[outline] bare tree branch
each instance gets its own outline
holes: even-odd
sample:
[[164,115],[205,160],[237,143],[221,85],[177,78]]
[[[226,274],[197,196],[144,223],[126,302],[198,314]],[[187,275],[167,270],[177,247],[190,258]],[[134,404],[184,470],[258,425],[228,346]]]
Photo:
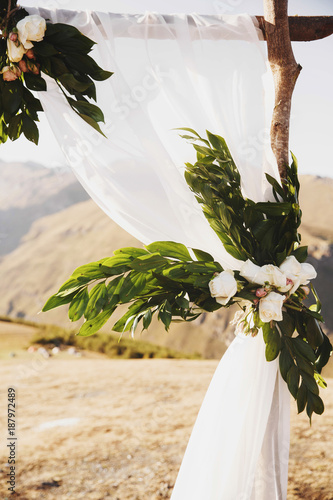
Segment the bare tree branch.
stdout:
[[[289,16],[289,32],[291,41],[311,41],[325,38],[333,34],[333,16]],[[264,16],[256,16],[264,36],[264,39],[267,40]]]
[[276,158],[281,179],[285,178],[286,174],[285,168],[289,161],[289,133],[291,102],[293,92],[297,78],[301,70],[301,66],[296,63],[292,49],[289,33],[288,14],[288,0],[264,0],[265,31],[267,36],[268,56],[273,75],[275,87],[275,103],[272,120],[271,129],[271,143],[273,152]]

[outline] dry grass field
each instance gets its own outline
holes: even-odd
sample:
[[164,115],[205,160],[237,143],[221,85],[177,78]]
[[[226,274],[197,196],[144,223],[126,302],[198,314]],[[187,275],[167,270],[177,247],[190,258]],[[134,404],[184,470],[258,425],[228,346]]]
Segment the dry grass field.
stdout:
[[[110,360],[101,355],[85,353],[78,359],[65,353],[45,360],[40,354],[29,354],[18,351],[16,357],[1,360],[0,433],[0,499],[18,498],[22,500],[42,499],[95,500],[157,500],[170,498],[171,492],[188,438],[207,387],[217,365],[218,361],[174,360]],[[314,416],[311,428],[305,415],[298,416],[292,403],[292,421],[288,500],[333,500],[332,468],[333,464],[332,432],[333,414],[333,378],[324,394],[327,409],[322,417]],[[6,480],[7,473],[6,426],[7,387],[16,387],[17,399],[17,429],[18,443],[16,495],[8,495]]]

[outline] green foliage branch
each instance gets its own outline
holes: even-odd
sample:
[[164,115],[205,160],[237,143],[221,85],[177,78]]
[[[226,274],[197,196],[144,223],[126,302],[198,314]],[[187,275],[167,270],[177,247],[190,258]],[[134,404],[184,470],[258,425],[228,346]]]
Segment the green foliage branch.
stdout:
[[[113,74],[100,68],[89,54],[95,43],[74,27],[66,24],[58,23],[54,24],[47,22],[44,38],[40,41],[34,42],[30,58],[23,54],[22,60],[17,63],[10,60],[7,47],[8,37],[12,34],[17,35],[17,23],[29,15],[26,10],[17,6],[17,0],[0,0],[0,72],[10,67],[10,73],[18,75],[14,81],[6,81],[0,74],[0,143],[5,143],[8,138],[13,141],[19,138],[23,134],[28,140],[38,144],[39,134],[37,123],[39,119],[37,114],[43,110],[40,100],[36,98],[33,91],[47,91],[46,82],[42,75],[43,73],[54,80],[65,97],[70,107],[85,121],[96,130],[104,136],[98,122],[104,122],[104,115],[100,108],[90,101],[96,101],[96,89],[94,81],[102,81],[107,79]],[[21,71],[20,67],[25,69]]]
[[[208,284],[224,269],[210,254],[198,249],[189,249],[179,243],[164,241],[152,243],[144,248],[123,248],[115,251],[113,256],[79,267],[54,295],[46,303],[43,312],[65,304],[69,304],[69,319],[74,322],[84,316],[84,321],[79,332],[79,336],[89,336],[96,332],[105,324],[120,305],[128,304],[127,312],[113,325],[113,330],[122,333],[129,330],[133,334],[139,325],[147,330],[155,314],[168,331],[171,321],[192,321],[205,311],[209,312],[238,303],[243,310],[243,332],[255,335],[261,327],[266,347],[266,360],[271,361],[279,358],[280,372],[297,404],[299,413],[305,409],[310,419],[313,412],[322,414],[324,407],[318,388],[327,386],[320,372],[328,361],[333,347],[319,324],[323,321],[319,298],[311,284],[313,303],[307,307],[303,302],[307,295],[301,287],[288,296],[284,304],[282,321],[263,322],[260,318],[256,289],[260,286],[246,280],[238,271],[234,272],[237,283],[237,293],[223,306],[213,298]],[[307,259],[307,248],[300,246],[300,236],[298,230],[301,220],[301,213],[298,198],[300,188],[297,173],[297,163],[294,156],[291,166],[286,167],[287,174],[281,186],[272,176],[266,175],[268,181],[271,185],[275,201],[256,203],[243,196],[240,175],[224,139],[207,131],[207,139],[200,137],[194,130],[186,128],[184,138],[192,142],[197,152],[197,160],[195,164],[186,163],[185,179],[200,205],[209,223],[220,239],[225,249],[234,257],[242,261],[250,260],[259,267],[269,263],[278,266],[291,254],[301,263]],[[271,290],[279,291],[268,283],[264,284]],[[251,314],[252,324],[246,319]]]

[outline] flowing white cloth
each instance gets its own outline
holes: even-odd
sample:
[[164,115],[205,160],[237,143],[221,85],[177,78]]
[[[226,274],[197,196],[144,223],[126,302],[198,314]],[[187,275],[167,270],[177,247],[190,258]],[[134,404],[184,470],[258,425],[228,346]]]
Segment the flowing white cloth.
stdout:
[[[190,127],[203,134],[206,129],[225,137],[242,176],[242,184],[245,194],[256,201],[268,199],[268,187],[263,174],[268,172],[278,179],[278,172],[269,146],[268,97],[264,92],[267,69],[265,57],[259,39],[260,33],[249,16],[162,15],[150,13],[141,16],[67,11],[61,10],[49,11],[41,8],[30,10],[54,21],[71,23],[99,43],[93,55],[102,66],[115,72],[111,79],[98,85],[98,102],[105,113],[107,140],[97,134],[70,110],[54,84],[48,82],[49,92],[39,95],[52,128],[77,177],[100,207],[126,230],[145,243],[157,240],[174,240],[209,252],[226,267],[239,268],[240,263],[228,255],[207,222],[183,178],[184,162],[194,160],[193,150],[170,129],[177,127]],[[265,362],[263,338],[259,337],[236,338],[221,361],[206,396],[193,431],[172,496],[172,500],[282,500],[286,498],[289,444],[289,397],[286,385],[279,376],[277,361]]]

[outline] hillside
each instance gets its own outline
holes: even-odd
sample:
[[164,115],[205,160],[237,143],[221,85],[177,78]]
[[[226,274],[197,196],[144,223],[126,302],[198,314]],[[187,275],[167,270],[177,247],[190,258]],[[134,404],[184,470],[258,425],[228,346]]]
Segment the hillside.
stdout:
[[[18,184],[11,198],[7,197],[0,204],[1,215],[12,214],[14,209],[21,211],[20,224],[16,225],[13,218],[8,227],[12,247],[17,240],[17,246],[0,259],[0,314],[32,320],[69,326],[66,308],[61,309],[37,316],[48,296],[55,292],[76,267],[82,264],[111,255],[112,251],[120,247],[141,245],[106,216],[91,200],[78,202],[85,194],[69,172],[54,174],[43,168],[22,167],[20,178],[25,179]],[[310,245],[313,263],[319,272],[316,286],[322,298],[327,330],[333,333],[333,311],[330,305],[331,284],[333,279],[333,260],[332,253],[333,231],[330,224],[333,219],[333,180],[307,176],[302,178],[303,242]],[[173,325],[169,333],[164,332],[162,325],[154,323],[149,332],[142,334],[142,338],[186,352],[199,352],[209,358],[220,357],[233,336],[229,322],[233,313],[228,310],[201,317],[193,323]],[[46,213],[44,217],[37,216],[42,210],[44,206]],[[10,173],[7,168],[7,182],[10,183]],[[31,218],[32,206],[35,219]],[[58,200],[53,206],[50,200]],[[9,192],[8,188],[3,193]]]

